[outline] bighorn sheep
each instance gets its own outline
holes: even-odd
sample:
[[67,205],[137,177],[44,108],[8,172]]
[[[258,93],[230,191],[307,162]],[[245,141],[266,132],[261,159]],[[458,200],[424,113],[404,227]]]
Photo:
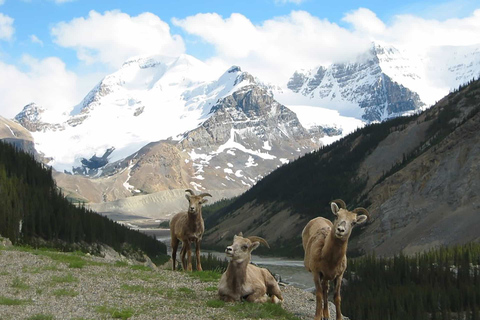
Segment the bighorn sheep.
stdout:
[[[347,265],[346,251],[349,237],[354,226],[362,224],[369,218],[369,214],[367,210],[363,208],[357,208],[352,211],[348,211],[343,200],[338,199],[331,202],[331,209],[336,218],[334,223],[322,217],[315,218],[308,222],[302,233],[302,240],[305,253],[304,262],[306,269],[313,274],[314,281],[316,289],[316,307],[315,320],[325,319],[329,319],[328,298],[329,281],[333,280],[335,285],[334,298],[334,302],[336,309],[336,319],[341,320],[342,316],[340,307],[341,303],[340,289],[344,272]],[[323,316],[322,313],[322,302],[323,304]]]
[[260,237],[252,236],[244,238],[242,233],[234,236],[233,244],[227,247],[225,251],[227,256],[231,258],[226,271],[220,279],[218,293],[221,300],[228,302],[240,301],[242,298],[250,302],[255,302],[262,303],[268,300],[266,293],[271,297],[271,302],[276,303],[283,301],[283,298],[277,282],[270,272],[266,269],[250,264],[251,256],[251,252],[258,247],[261,243],[268,247],[269,246],[266,240]]
[[[189,207],[187,212],[181,212],[174,215],[170,222],[171,243],[172,251],[173,271],[176,267],[176,252],[178,247],[179,241],[182,241],[182,249],[180,253],[183,270],[192,271],[191,244],[195,242],[196,250],[196,262],[197,270],[202,271],[200,259],[200,244],[204,231],[204,222],[202,216],[202,204],[206,203],[208,200],[203,198],[206,196],[212,196],[208,193],[204,193],[197,195],[190,189],[184,190],[187,192],[186,197],[189,202]],[[188,256],[188,264],[185,258],[186,253]]]

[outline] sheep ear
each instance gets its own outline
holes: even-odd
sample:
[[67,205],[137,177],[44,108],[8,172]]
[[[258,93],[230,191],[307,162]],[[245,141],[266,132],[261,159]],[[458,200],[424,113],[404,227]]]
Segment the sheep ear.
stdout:
[[257,242],[253,242],[250,246],[250,251],[252,251],[256,249],[260,244],[260,242],[256,241]]
[[339,211],[339,207],[338,206],[335,202],[331,202],[331,209],[333,214],[336,215],[337,215],[338,211]]
[[190,201],[190,195],[189,194],[185,194],[186,199],[189,201]]
[[209,201],[207,200],[209,199],[202,199],[201,204],[203,204]]
[[238,236],[243,237],[243,232],[239,232],[238,235]]
[[357,225],[358,225],[362,224],[367,221],[368,217],[365,215],[361,215],[357,216]]

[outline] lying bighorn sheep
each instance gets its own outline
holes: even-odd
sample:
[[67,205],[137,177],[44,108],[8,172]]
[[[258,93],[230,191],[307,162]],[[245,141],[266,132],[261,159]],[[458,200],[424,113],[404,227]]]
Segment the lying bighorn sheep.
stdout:
[[[336,218],[334,223],[322,217],[315,218],[308,222],[302,233],[302,237],[303,247],[305,251],[304,263],[307,270],[313,274],[316,291],[316,307],[315,320],[325,319],[329,319],[328,301],[327,301],[329,285],[328,281],[333,280],[335,285],[334,302],[336,309],[336,319],[341,320],[342,316],[340,307],[341,303],[340,289],[344,272],[347,265],[346,251],[349,237],[354,226],[362,224],[369,218],[369,214],[367,210],[363,208],[357,208],[352,211],[348,211],[343,200],[338,199],[331,202],[331,209]],[[322,301],[323,303],[323,316],[322,313]],[[356,215],[362,213],[362,215]]]
[[[171,243],[172,251],[173,271],[176,267],[176,252],[178,247],[179,241],[182,241],[182,249],[180,253],[183,269],[188,271],[192,271],[191,245],[194,241],[196,248],[196,262],[197,270],[202,271],[200,259],[200,244],[204,231],[204,222],[202,216],[202,204],[206,203],[209,200],[202,198],[206,196],[212,196],[208,193],[203,193],[197,196],[190,188],[184,191],[187,192],[186,197],[189,202],[189,207],[187,212],[181,212],[174,215],[170,222]],[[185,258],[185,254],[188,254],[188,264]]]
[[227,256],[231,258],[226,271],[220,279],[218,293],[221,300],[228,302],[240,301],[242,298],[250,302],[257,302],[262,303],[268,300],[266,293],[271,297],[271,302],[277,303],[283,300],[283,298],[277,282],[272,275],[267,269],[250,264],[251,256],[251,252],[258,247],[261,243],[268,247],[269,246],[266,240],[260,237],[252,236],[244,238],[242,233],[234,236],[233,244],[227,247],[225,251]]

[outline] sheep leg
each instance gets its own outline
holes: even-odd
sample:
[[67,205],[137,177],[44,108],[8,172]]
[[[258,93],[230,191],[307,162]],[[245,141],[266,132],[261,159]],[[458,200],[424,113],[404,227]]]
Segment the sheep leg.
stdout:
[[249,302],[258,303],[265,303],[268,299],[268,298],[264,293],[263,295],[259,292],[255,293],[255,292],[246,297],[245,300]]
[[186,241],[184,242],[182,242],[182,249],[180,253],[181,257],[182,267],[185,272],[187,269],[186,260],[185,258],[187,250],[188,242]]
[[322,320],[322,310],[323,294],[321,282],[321,277],[320,273],[316,272],[314,274],[314,280],[316,291],[316,310],[314,320]]
[[172,237],[171,241],[172,253],[172,270],[175,271],[176,269],[176,255],[178,247],[179,241],[176,237]]
[[268,274],[270,277],[266,279],[267,294],[271,296],[271,302],[274,303],[279,303],[283,301],[283,297],[277,282],[274,277],[269,274]]
[[185,246],[187,255],[187,259],[186,264],[187,262],[187,266],[186,270],[188,271],[192,271],[192,257],[190,241],[186,241],[186,242]]
[[323,317],[324,319],[328,319],[330,318],[328,304],[328,296],[329,284],[328,280],[322,280],[323,299]]
[[198,271],[203,271],[202,269],[200,257],[200,240],[197,239],[195,242],[196,242],[196,266]]
[[343,318],[341,312],[341,298],[340,291],[342,282],[343,274],[342,274],[335,279],[335,287],[334,298],[334,302],[336,309],[336,320],[342,320]]

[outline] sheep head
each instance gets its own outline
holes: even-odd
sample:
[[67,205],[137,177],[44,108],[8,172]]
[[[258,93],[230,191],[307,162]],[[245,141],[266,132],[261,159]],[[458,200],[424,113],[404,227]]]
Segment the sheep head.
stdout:
[[226,255],[233,261],[240,263],[247,259],[249,260],[251,256],[251,252],[255,249],[262,243],[269,248],[268,242],[264,239],[260,237],[255,236],[243,237],[243,234],[240,232],[239,234],[234,236],[233,243],[232,245],[227,247],[225,251]]
[[185,190],[186,194],[185,193],[186,198],[189,202],[188,213],[191,214],[195,215],[200,211],[202,204],[206,203],[208,200],[203,198],[206,196],[213,197],[208,193],[202,193],[198,195],[195,195],[194,191],[190,189]]
[[347,240],[350,236],[351,233],[354,226],[362,224],[366,222],[370,218],[369,212],[365,209],[360,207],[355,209],[351,211],[347,210],[345,202],[340,199],[331,201],[331,209],[336,218],[333,224],[333,231],[336,238],[343,240]]

